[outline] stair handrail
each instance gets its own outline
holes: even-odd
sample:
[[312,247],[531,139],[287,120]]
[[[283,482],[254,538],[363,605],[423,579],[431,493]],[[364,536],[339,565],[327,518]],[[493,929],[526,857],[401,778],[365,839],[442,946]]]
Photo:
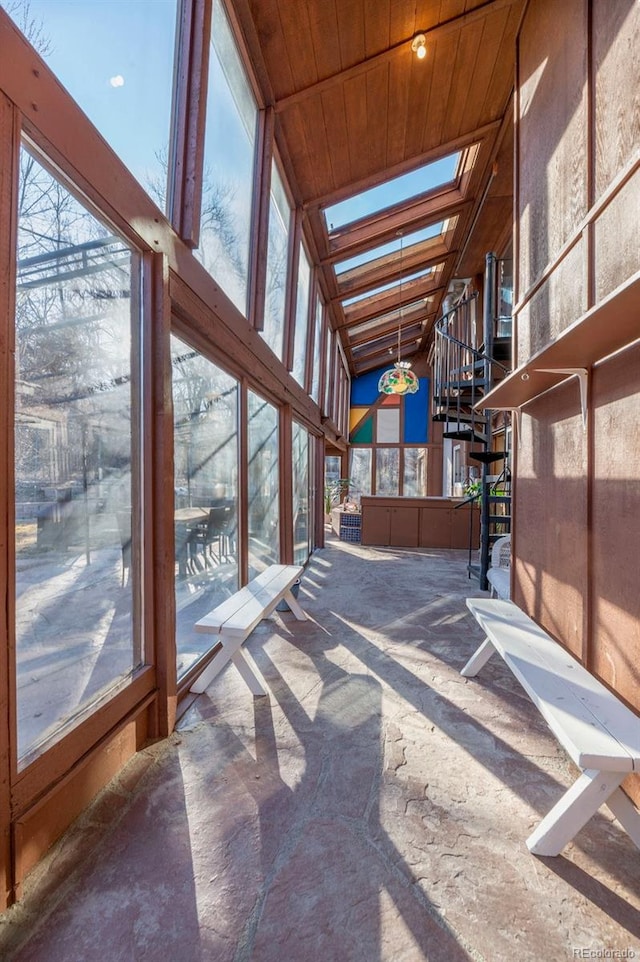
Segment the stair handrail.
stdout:
[[439,319],[434,326],[434,333],[468,351],[474,355],[474,359],[487,361],[498,366],[506,373],[510,373],[511,368],[467,343],[460,340],[443,329],[442,326],[446,321],[462,307],[476,298],[479,294],[475,291],[473,294],[459,302]]

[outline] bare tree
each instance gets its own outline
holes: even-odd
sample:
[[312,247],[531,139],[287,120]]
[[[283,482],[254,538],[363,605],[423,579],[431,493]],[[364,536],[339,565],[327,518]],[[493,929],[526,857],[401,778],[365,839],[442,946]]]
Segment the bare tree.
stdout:
[[13,20],[35,49],[44,57],[48,56],[53,50],[52,42],[45,32],[43,22],[32,15],[30,0],[1,0],[0,5]]
[[[201,233],[200,251],[196,255],[214,277],[221,257],[213,255],[214,249],[218,248],[230,262],[234,273],[239,280],[243,278],[243,266],[241,254],[241,242],[234,222],[233,203],[236,195],[235,186],[215,179],[210,169],[205,167],[203,178],[203,188],[200,225]],[[154,153],[160,169],[160,174],[147,177],[145,186],[151,196],[162,210],[166,210],[168,181],[168,147]]]

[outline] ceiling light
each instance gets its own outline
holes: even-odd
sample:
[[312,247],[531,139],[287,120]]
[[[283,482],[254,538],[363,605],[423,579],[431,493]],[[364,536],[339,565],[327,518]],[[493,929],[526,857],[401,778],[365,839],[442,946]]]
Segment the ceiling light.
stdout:
[[419,388],[419,379],[411,369],[411,362],[401,360],[401,339],[403,310],[402,297],[403,238],[401,229],[398,233],[400,237],[399,260],[400,275],[399,280],[399,319],[398,328],[397,359],[393,368],[386,370],[381,376],[378,383],[378,389],[379,393],[387,395],[391,394],[404,395],[408,393],[416,393]]
[[415,36],[412,42],[411,49],[416,54],[417,58],[421,60],[426,57],[426,38],[424,34],[420,33]]

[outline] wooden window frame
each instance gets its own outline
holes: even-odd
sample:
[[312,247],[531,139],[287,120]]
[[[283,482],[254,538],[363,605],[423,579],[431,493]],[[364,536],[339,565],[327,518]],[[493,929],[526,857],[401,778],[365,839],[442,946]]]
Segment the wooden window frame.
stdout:
[[174,87],[171,120],[167,193],[167,215],[176,232],[192,250],[199,246],[203,179],[205,129],[208,88],[208,76],[213,0],[180,0],[176,45],[176,61],[174,71]]

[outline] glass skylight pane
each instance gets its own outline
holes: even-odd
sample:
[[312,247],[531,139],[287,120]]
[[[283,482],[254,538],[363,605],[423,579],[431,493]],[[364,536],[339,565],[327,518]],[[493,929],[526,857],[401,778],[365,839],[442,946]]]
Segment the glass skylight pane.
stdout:
[[[400,283],[397,279],[393,281],[362,293],[346,300],[342,301],[342,306],[345,307],[369,297],[373,296],[396,287],[400,288]],[[433,268],[430,267],[425,270],[421,270],[412,274],[402,278],[403,285],[413,280],[427,276],[433,272]]]
[[369,262],[400,250],[401,240],[403,241],[403,250],[405,254],[409,247],[428,239],[440,235],[443,231],[444,222],[440,221],[402,238],[398,237],[392,241],[334,265],[334,272],[338,275]]
[[348,329],[348,333],[349,339],[352,339],[358,335],[368,331],[372,331],[379,327],[384,325],[391,317],[396,316],[397,318],[397,312],[393,312],[392,314],[386,314],[373,319]]
[[393,206],[414,196],[420,195],[434,188],[448,183],[453,180],[460,155],[457,152],[367,190],[329,207],[325,211],[325,220],[329,232]]
[[[353,346],[351,350],[354,356],[358,356],[382,349],[387,345],[392,345],[397,343],[397,329],[388,331],[361,344]],[[408,341],[421,335],[422,331],[422,325],[413,323],[411,325],[403,326],[401,333],[401,341],[404,345]]]
[[[384,325],[391,320],[397,320],[399,315],[399,310],[397,309],[379,315],[374,318],[348,328],[347,332],[350,339],[357,335]],[[403,317],[418,309],[425,307],[425,299],[420,299],[403,306]]]

